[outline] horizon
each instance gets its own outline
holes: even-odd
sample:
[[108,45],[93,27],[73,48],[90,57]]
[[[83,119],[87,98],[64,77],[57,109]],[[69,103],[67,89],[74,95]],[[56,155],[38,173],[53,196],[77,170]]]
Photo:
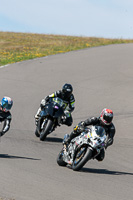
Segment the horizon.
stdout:
[[12,32],[31,33],[35,34],[56,35],[61,35],[81,37],[95,37],[99,38],[122,39],[133,39],[133,11],[132,13],[133,2],[130,0],[125,1],[123,0],[119,1],[112,0],[109,2],[102,0],[99,2],[96,0],[91,1],[91,0],[56,0],[56,2],[53,0],[46,1],[46,0],[31,1],[31,0],[25,1],[27,0],[20,1],[14,0],[10,0],[7,7],[7,2],[1,2],[0,11],[0,31],[5,32]]

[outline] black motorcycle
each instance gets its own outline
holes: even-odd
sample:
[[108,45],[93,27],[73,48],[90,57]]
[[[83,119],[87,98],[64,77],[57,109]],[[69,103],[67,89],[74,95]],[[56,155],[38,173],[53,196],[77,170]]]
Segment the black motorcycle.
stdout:
[[40,140],[44,141],[47,135],[54,131],[56,127],[61,125],[61,121],[64,115],[64,111],[67,105],[65,104],[63,100],[58,97],[54,98],[50,98],[49,102],[46,104],[40,113],[40,117],[38,121],[36,129],[35,134],[37,137],[40,137]]

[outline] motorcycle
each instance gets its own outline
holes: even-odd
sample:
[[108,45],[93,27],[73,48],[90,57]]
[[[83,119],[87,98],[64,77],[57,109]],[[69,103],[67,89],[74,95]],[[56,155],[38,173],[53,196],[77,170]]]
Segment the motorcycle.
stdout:
[[78,136],[71,140],[70,144],[67,146],[68,145],[64,145],[64,142],[68,136],[68,134],[67,133],[64,137],[63,143],[63,147],[57,158],[57,162],[59,166],[67,166],[74,170],[75,171],[79,171],[87,162],[88,161],[95,158],[95,157],[99,155],[100,151],[105,147],[106,135],[104,128],[100,126],[93,126],[89,128],[85,128],[85,130]]
[[35,131],[35,135],[38,137],[40,137],[40,140],[44,141],[47,135],[54,131],[54,129],[58,126],[60,126],[62,122],[61,120],[63,119],[64,115],[64,110],[66,109],[67,105],[63,100],[58,97],[54,98],[50,98],[49,102],[47,103],[41,111],[40,114],[40,119],[38,121],[37,126]]

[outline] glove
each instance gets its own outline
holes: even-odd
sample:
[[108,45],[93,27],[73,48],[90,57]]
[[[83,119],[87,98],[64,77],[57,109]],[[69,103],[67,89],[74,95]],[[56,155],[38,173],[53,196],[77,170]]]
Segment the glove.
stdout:
[[75,133],[79,127],[77,126],[79,125],[75,126],[73,130],[74,130]]
[[78,126],[84,127],[85,123],[86,122],[82,121],[78,124]]
[[75,128],[74,126],[74,132],[80,133],[81,132],[84,130],[84,122],[80,122]]

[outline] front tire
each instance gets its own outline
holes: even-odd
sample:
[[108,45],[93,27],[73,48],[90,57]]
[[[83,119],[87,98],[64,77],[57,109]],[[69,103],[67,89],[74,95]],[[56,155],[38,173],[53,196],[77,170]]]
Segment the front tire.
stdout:
[[36,137],[40,137],[40,134],[38,133],[37,126],[35,132]]
[[77,152],[74,160],[72,165],[72,169],[75,171],[79,171],[86,163],[86,162],[92,158],[92,151],[88,148],[86,149],[85,147],[81,147],[79,151]]
[[57,158],[57,162],[59,166],[66,166],[67,164],[67,163],[63,161],[63,149],[59,154]]
[[53,121],[49,119],[46,124],[44,128],[41,132],[40,135],[40,140],[44,141],[46,137],[49,133],[53,125]]

